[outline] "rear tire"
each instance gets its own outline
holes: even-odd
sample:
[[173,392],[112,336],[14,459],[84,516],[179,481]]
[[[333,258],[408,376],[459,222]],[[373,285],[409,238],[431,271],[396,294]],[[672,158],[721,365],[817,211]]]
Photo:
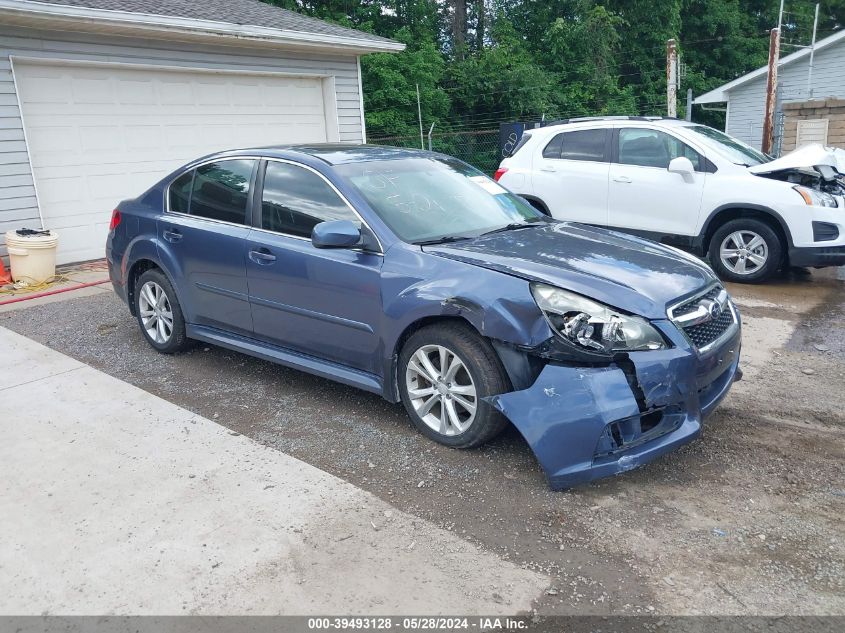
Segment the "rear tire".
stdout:
[[144,337],[153,348],[162,353],[172,354],[188,348],[189,340],[186,335],[185,322],[176,293],[166,276],[159,269],[149,269],[141,274],[135,284],[134,293],[135,309],[139,326]]
[[413,334],[404,345],[399,357],[398,381],[401,400],[415,426],[428,437],[444,445],[456,448],[470,448],[486,443],[501,432],[508,424],[507,419],[483,399],[510,390],[511,385],[496,353],[489,342],[468,326],[456,323],[425,326]]
[[717,229],[710,241],[708,257],[714,270],[722,280],[740,283],[759,283],[772,277],[781,266],[785,249],[780,237],[770,225],[760,220],[752,218],[739,218],[728,222]]

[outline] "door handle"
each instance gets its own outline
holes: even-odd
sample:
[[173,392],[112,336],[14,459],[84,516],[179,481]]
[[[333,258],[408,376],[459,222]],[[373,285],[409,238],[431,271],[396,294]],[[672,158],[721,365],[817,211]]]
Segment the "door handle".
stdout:
[[260,265],[269,265],[276,261],[276,256],[271,253],[268,249],[262,248],[258,250],[249,250],[249,259]]
[[629,177],[625,176],[621,176],[613,178],[613,181],[619,183],[628,184],[632,183],[632,181]]
[[182,234],[178,230],[172,229],[165,229],[163,232],[163,238],[169,242],[174,243],[178,242],[182,240]]
[[547,172],[555,172],[557,171],[555,167],[553,166],[542,166],[541,168],[540,166],[540,171]]

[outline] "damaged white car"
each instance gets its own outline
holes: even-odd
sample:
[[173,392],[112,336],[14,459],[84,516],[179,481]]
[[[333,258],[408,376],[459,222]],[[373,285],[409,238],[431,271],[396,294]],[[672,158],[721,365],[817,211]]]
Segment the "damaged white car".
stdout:
[[686,249],[707,258],[721,279],[752,284],[767,279],[785,266],[816,267],[845,265],[845,150],[809,145],[776,160],[715,129],[695,123],[657,117],[606,117],[572,120],[525,132],[513,155],[503,161],[495,177],[500,183],[529,200],[535,207],[557,219],[581,222],[620,230]]

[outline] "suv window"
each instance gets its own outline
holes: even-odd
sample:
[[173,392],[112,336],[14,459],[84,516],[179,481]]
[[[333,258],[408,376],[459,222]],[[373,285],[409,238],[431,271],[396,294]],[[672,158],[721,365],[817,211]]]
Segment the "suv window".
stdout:
[[360,226],[360,221],[353,211],[321,177],[307,169],[291,164],[271,161],[267,163],[262,198],[262,228],[281,233],[310,239],[313,227],[320,222],[335,220],[349,220]]
[[[247,210],[252,173],[256,163],[255,159],[233,159],[207,164],[199,167],[195,170],[189,204],[189,215],[239,224],[247,224]],[[177,210],[172,203],[182,204],[177,185],[187,174],[174,181],[171,187],[171,210]]]
[[523,132],[523,133],[519,140],[513,149],[508,156],[514,156],[527,144],[531,137],[531,133],[527,132]]
[[555,158],[571,160],[607,162],[606,147],[607,129],[588,129],[561,133],[555,136],[544,149],[543,158]]
[[641,128],[624,128],[619,130],[618,145],[618,163],[623,164],[650,167],[667,168],[672,159],[683,156],[691,161],[696,171],[704,171],[704,160],[699,153],[675,137],[661,131]]

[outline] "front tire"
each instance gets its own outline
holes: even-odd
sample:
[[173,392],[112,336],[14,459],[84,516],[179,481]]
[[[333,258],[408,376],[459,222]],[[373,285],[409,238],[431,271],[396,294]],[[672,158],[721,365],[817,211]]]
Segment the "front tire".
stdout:
[[499,434],[507,424],[507,419],[483,399],[508,391],[510,383],[498,357],[489,342],[467,326],[455,323],[423,327],[413,334],[403,346],[399,359],[398,382],[402,402],[415,425],[426,436],[442,444],[456,448],[469,448],[483,444]]
[[781,239],[769,224],[753,218],[740,218],[728,222],[718,228],[711,239],[708,256],[712,267],[720,278],[726,281],[742,283],[757,283],[767,280],[775,274],[782,264],[784,249]]
[[150,269],[141,274],[136,283],[134,295],[136,313],[139,326],[144,337],[151,346],[159,352],[171,354],[184,350],[188,345],[183,314],[175,291],[167,278],[160,270]]

